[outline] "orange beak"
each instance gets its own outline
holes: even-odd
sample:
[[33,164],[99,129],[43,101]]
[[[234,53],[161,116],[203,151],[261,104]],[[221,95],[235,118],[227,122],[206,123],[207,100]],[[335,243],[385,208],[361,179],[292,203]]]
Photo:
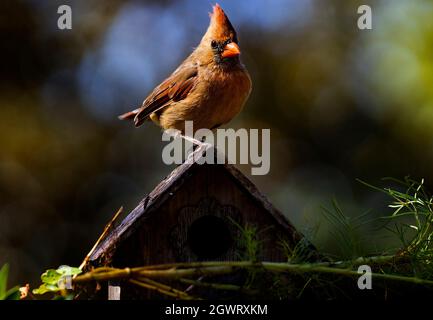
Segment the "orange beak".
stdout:
[[233,57],[240,55],[240,49],[238,45],[236,43],[232,42],[226,45],[223,52],[222,53],[222,58],[226,58]]

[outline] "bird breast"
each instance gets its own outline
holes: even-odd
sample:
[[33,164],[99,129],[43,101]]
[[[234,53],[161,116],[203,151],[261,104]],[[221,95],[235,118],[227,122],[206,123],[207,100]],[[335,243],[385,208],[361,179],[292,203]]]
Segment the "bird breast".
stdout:
[[184,133],[184,122],[187,120],[193,121],[194,131],[202,128],[213,129],[228,122],[236,116],[242,109],[251,91],[251,80],[249,75],[245,68],[241,65],[227,69],[222,68],[218,65],[210,66],[199,68],[198,81],[194,88],[190,93],[187,98],[172,105],[165,109],[161,115],[159,120],[161,126],[165,129],[172,128],[180,130]]

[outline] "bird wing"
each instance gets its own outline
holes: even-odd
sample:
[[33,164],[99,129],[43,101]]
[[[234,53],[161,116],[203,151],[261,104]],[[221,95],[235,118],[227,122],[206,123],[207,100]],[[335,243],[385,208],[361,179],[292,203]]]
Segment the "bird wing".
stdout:
[[168,78],[159,85],[153,91],[144,101],[142,105],[139,109],[127,113],[121,117],[122,119],[134,117],[134,122],[136,127],[140,126],[147,118],[151,114],[167,106],[172,102],[176,102],[185,99],[195,85],[197,81],[198,70],[197,65],[184,65],[179,68]]

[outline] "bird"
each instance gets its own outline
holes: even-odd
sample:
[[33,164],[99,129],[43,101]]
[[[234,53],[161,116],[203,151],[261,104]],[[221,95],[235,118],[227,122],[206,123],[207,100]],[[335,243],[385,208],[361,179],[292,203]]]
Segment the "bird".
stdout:
[[251,92],[252,86],[252,80],[246,68],[240,60],[240,49],[237,34],[230,21],[220,5],[214,4],[212,13],[209,13],[210,23],[198,46],[193,51],[180,65],[176,70],[150,93],[139,108],[119,116],[120,120],[132,119],[136,127],[141,126],[145,121],[150,120],[165,130],[172,129],[185,138],[185,121],[192,121],[194,132],[202,128],[213,130],[231,121],[243,108]]

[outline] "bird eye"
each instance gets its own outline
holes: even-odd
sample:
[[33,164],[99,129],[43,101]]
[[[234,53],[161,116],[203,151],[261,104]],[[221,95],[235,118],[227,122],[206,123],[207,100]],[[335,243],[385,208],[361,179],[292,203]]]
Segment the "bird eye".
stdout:
[[216,47],[217,49],[218,43],[217,45],[217,41],[213,40],[211,42],[211,47],[215,49]]

